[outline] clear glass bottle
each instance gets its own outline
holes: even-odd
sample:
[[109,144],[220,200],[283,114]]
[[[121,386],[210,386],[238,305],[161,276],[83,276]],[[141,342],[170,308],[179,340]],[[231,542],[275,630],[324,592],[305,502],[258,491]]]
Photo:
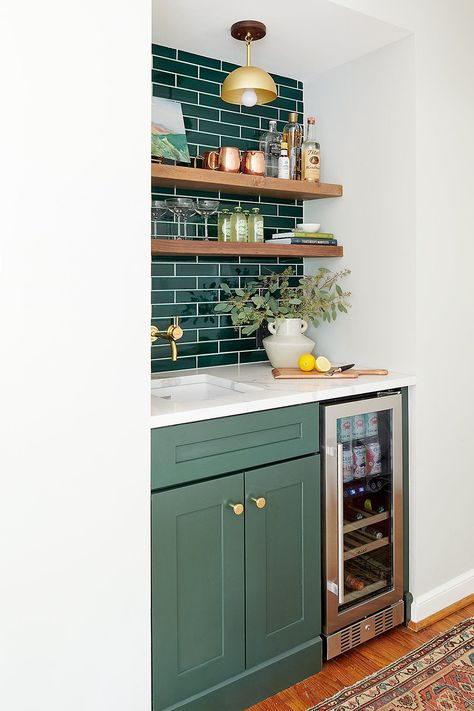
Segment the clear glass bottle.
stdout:
[[265,154],[265,175],[268,177],[278,177],[278,160],[280,153],[282,134],[276,130],[277,122],[276,120],[269,120],[269,129],[261,135],[259,149]]
[[242,212],[242,208],[239,206],[235,207],[232,215],[230,224],[231,226],[231,242],[247,242],[248,238],[248,227],[246,218]]
[[230,227],[231,217],[230,211],[228,208],[224,208],[219,214],[218,221],[218,241],[225,242],[231,241],[231,225]]
[[315,117],[311,116],[307,120],[307,131],[305,140],[302,147],[302,157],[301,161],[302,169],[302,179],[311,182],[320,182],[320,145],[315,138]]
[[256,243],[264,243],[264,217],[260,213],[259,208],[252,208],[252,213],[249,218],[248,223],[248,241]]
[[298,122],[298,116],[297,112],[291,112],[289,115],[288,121],[283,130],[283,139],[287,144],[288,152],[288,156],[290,160],[290,173],[289,177],[292,179],[301,179],[301,148],[303,140],[303,131],[301,126]]

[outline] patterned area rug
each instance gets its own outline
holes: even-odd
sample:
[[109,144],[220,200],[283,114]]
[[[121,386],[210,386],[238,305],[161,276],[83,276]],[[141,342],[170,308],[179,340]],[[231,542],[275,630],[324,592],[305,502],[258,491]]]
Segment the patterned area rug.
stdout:
[[474,618],[470,618],[437,637],[388,666],[312,708],[307,711],[474,711]]

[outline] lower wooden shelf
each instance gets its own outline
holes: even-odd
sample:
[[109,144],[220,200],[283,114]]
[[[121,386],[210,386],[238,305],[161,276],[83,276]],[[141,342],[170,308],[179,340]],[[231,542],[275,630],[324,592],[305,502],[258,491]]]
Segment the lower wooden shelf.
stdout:
[[294,257],[343,257],[343,246],[297,245],[292,244],[276,245],[265,243],[245,243],[192,240],[151,239],[151,252],[152,256],[165,255],[194,255],[201,256],[212,255],[224,257],[229,256]]

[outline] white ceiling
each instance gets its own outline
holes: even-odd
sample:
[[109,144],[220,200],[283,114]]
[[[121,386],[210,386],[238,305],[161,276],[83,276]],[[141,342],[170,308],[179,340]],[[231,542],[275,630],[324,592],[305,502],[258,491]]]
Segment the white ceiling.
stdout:
[[409,30],[398,27],[343,7],[329,0],[243,0],[237,2],[228,0],[153,0],[153,42],[240,64],[245,61],[245,48],[243,43],[233,39],[230,35],[230,27],[234,22],[244,19],[262,20],[267,26],[267,36],[253,46],[253,64],[271,72],[304,80],[313,75],[353,60],[410,34]]

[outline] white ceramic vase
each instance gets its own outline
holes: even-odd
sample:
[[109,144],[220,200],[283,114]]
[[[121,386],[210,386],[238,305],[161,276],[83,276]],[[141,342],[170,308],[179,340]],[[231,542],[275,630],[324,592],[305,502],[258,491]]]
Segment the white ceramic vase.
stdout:
[[266,351],[271,364],[274,367],[282,368],[287,367],[297,367],[300,356],[306,353],[311,353],[315,345],[314,341],[303,335],[308,328],[308,324],[305,320],[298,318],[290,318],[286,319],[278,319],[274,322],[269,322],[268,325],[271,335],[263,339],[263,345]]

